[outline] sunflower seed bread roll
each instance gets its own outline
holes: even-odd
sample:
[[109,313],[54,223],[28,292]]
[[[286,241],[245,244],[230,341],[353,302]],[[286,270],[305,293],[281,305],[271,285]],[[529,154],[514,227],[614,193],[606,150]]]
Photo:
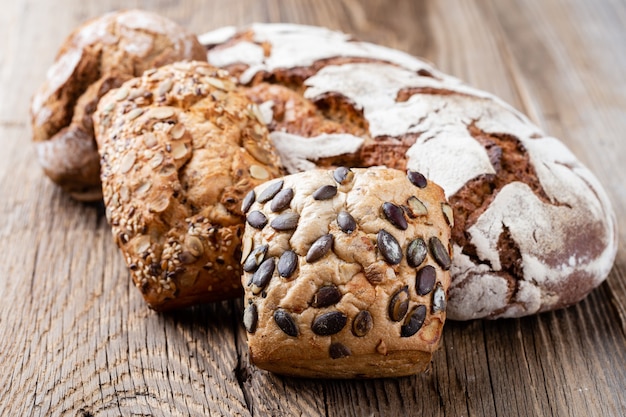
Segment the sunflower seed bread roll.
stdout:
[[445,201],[442,189],[415,171],[405,172],[388,168],[349,169],[340,167],[334,170],[313,170],[272,180],[255,188],[244,200],[242,208],[247,217],[242,255],[245,296],[244,325],[247,332],[251,359],[258,367],[285,375],[327,378],[367,378],[411,375],[427,369],[440,340],[446,315],[446,296],[450,280],[450,225],[453,221],[451,208]]
[[280,163],[272,148],[258,108],[237,87],[227,73],[202,62],[180,62],[145,72],[141,77],[128,81],[102,98],[93,119],[101,160],[101,179],[107,218],[111,225],[114,239],[123,254],[135,283],[152,309],[165,310],[234,297],[241,295],[240,243],[245,221],[241,211],[241,200],[252,188],[280,174]]
[[99,174],[99,157],[93,134],[92,115],[100,98],[109,90],[118,87],[125,81],[141,74],[148,69],[183,60],[206,60],[206,54],[196,37],[174,22],[155,14],[138,10],[128,10],[109,13],[85,23],[73,31],[64,42],[57,55],[55,62],[49,70],[45,82],[34,96],[31,105],[31,117],[33,136],[39,162],[47,176],[76,199],[84,201],[100,200],[102,195]]
[[454,211],[452,280],[447,318],[459,320],[524,316],[576,304],[607,278],[617,252],[617,222],[608,197],[599,181],[560,140],[549,136],[518,111],[491,94],[472,88],[434,68],[431,64],[397,50],[355,40],[348,35],[323,28],[288,24],[257,24],[238,30],[229,26],[199,37],[209,49],[208,61],[227,69],[249,88],[247,94],[266,114],[270,136],[289,173],[337,165],[361,167],[385,165],[391,168],[417,170],[442,187]]

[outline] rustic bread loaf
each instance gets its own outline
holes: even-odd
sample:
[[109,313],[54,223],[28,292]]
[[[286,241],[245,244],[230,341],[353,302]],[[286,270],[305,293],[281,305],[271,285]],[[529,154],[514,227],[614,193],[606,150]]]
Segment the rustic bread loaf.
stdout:
[[349,36],[322,28],[280,24],[256,24],[240,32],[229,26],[199,37],[209,49],[208,62],[227,69],[249,88],[247,95],[259,105],[269,122],[270,136],[290,173],[333,165],[362,166],[385,165],[392,168],[417,170],[442,187],[454,210],[452,282],[449,297],[448,317],[457,320],[522,316],[563,307],[579,301],[607,277],[616,254],[617,237],[615,216],[606,194],[599,182],[558,139],[548,136],[515,109],[490,94],[469,87],[454,78],[439,72],[428,63],[395,50],[353,40]]
[[280,174],[280,163],[269,143],[267,128],[259,120],[262,116],[253,103],[241,93],[226,72],[200,62],[180,62],[145,72],[141,78],[132,79],[103,97],[93,117],[96,136],[101,159],[101,177],[107,218],[112,226],[113,237],[124,255],[136,285],[152,309],[163,310],[186,306],[199,302],[213,301],[241,295],[240,243],[244,227],[244,217],[240,208],[242,198],[255,186]]
[[413,171],[405,172],[387,168],[349,169],[341,167],[334,170],[312,170],[273,180],[259,186],[246,197],[242,208],[247,214],[242,256],[245,299],[244,325],[247,331],[251,359],[259,367],[278,373],[298,376],[343,378],[411,375],[426,369],[439,342],[445,319],[446,294],[449,284],[451,210],[440,187]]
[[39,161],[47,175],[75,198],[87,201],[100,199],[99,159],[93,135],[92,114],[101,96],[130,78],[141,75],[145,70],[181,60],[206,60],[205,51],[194,36],[173,22],[154,14],[142,11],[131,10],[111,13],[85,23],[70,34],[59,51],[54,64],[48,72],[46,81],[33,97],[31,109],[32,130]]

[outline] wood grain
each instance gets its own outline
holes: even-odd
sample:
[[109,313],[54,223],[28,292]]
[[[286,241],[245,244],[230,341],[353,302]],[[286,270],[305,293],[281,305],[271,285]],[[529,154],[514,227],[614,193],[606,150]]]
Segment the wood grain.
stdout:
[[[506,416],[626,416],[626,221],[621,213],[626,212],[626,143],[622,138],[626,128],[626,3],[611,0],[587,1],[443,0],[386,2],[381,0],[288,0],[140,1],[18,0],[5,3],[0,19],[0,196],[0,252],[5,260],[0,281],[0,415],[5,416],[315,416]],[[505,99],[564,142],[591,168],[606,188],[618,214],[620,247],[615,265],[607,281],[582,302],[570,308],[523,319],[447,323],[443,343],[427,373],[407,378],[367,381],[331,381],[283,378],[251,367],[241,324],[241,300],[196,307],[165,315],[148,310],[133,285],[112,239],[100,206],[75,203],[43,177],[31,146],[28,113],[29,98],[40,84],[62,40],[82,21],[122,7],[138,7],[158,12],[198,32],[257,21],[315,24],[350,32],[358,38],[398,48],[431,60],[441,69]]]

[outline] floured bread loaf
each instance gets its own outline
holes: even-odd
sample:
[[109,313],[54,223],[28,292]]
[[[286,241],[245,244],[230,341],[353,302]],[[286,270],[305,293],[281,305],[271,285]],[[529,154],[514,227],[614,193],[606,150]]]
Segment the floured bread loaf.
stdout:
[[442,187],[454,210],[452,283],[449,295],[448,317],[456,320],[522,316],[567,306],[580,300],[607,277],[616,253],[616,220],[608,198],[598,181],[559,140],[548,136],[515,109],[493,96],[467,86],[418,59],[398,51],[351,39],[346,35],[321,28],[279,24],[257,24],[240,32],[228,27],[203,35],[200,40],[209,48],[208,62],[230,70],[248,90],[247,95],[259,105],[265,116],[271,139],[290,173],[334,165],[361,166],[385,165],[392,168],[417,170]]
[[103,97],[94,116],[94,124],[101,160],[101,177],[107,218],[112,226],[113,235],[130,269],[134,282],[152,309],[163,310],[186,306],[199,302],[216,301],[241,295],[241,237],[244,227],[244,217],[240,208],[243,197],[254,187],[280,174],[279,161],[270,145],[266,127],[259,121],[260,111],[238,89],[226,72],[200,62],[180,62],[145,72],[142,77],[133,79]]
[[48,176],[76,199],[87,201],[100,199],[99,157],[94,139],[91,116],[101,96],[130,78],[141,75],[145,70],[181,60],[206,60],[206,55],[197,38],[173,22],[155,14],[136,10],[108,13],[86,23],[72,32],[59,51],[54,64],[48,72],[46,81],[33,98],[31,108],[32,129],[39,162]]
[[278,373],[297,376],[342,378],[404,376],[423,371],[429,366],[432,354],[438,346],[445,319],[446,293],[449,286],[451,210],[440,187],[413,171],[406,172],[384,168],[352,169],[340,167],[334,170],[313,170],[276,179],[259,186],[246,197],[242,208],[247,215],[242,254],[245,301],[244,324],[247,332],[251,359],[259,367]]

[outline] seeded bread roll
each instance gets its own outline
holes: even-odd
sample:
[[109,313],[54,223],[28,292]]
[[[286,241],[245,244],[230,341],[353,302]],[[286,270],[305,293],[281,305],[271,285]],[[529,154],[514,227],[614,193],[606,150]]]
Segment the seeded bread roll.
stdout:
[[94,117],[94,125],[101,158],[103,191],[107,218],[112,226],[113,235],[131,271],[133,280],[150,306],[157,310],[166,310],[201,302],[214,301],[241,295],[240,241],[244,226],[244,218],[241,211],[241,200],[252,188],[280,174],[279,161],[270,145],[266,128],[259,120],[259,110],[239,91],[226,72],[200,62],[181,62],[145,72],[143,76],[126,82],[118,89],[109,92],[101,99]]
[[100,98],[109,90],[120,86],[124,81],[142,74],[145,70],[181,60],[206,60],[206,54],[195,36],[173,22],[154,14],[136,10],[110,13],[85,23],[70,34],[59,51],[54,63],[48,72],[46,81],[33,98],[31,108],[32,131],[39,161],[46,175],[77,199],[87,201],[101,199],[101,189],[99,175],[99,158],[94,138],[91,116]]
[[251,359],[258,367],[281,374],[319,378],[387,377],[409,375],[425,371],[439,343],[445,319],[446,293],[449,285],[451,208],[445,201],[442,189],[418,173],[383,168],[349,169],[341,167],[334,170],[313,170],[276,179],[259,186],[246,197],[242,208],[247,214],[242,256],[244,273],[242,280],[245,291],[244,324],[247,331]]
[[347,35],[322,28],[282,24],[256,24],[240,32],[230,26],[204,35],[200,39],[209,48],[208,59],[212,64],[229,69],[249,89],[247,93],[265,113],[272,141],[290,173],[334,165],[366,166],[385,165],[392,168],[417,170],[442,187],[452,206],[456,223],[452,234],[454,257],[448,317],[457,320],[522,316],[563,307],[579,301],[606,278],[612,266],[617,250],[616,220],[609,199],[598,181],[558,139],[548,136],[515,109],[490,94],[469,87],[425,62],[398,51],[352,39]]

